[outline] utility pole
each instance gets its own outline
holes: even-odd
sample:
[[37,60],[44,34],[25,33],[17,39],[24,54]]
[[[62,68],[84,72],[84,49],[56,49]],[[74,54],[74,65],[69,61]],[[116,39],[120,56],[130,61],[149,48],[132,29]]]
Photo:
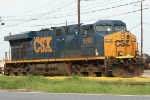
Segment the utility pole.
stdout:
[[80,0],[78,0],[78,33],[80,33]]
[[143,52],[142,54],[143,50],[143,18],[142,5],[142,0],[141,3],[141,60],[143,60],[143,54],[142,56]]
[[66,21],[66,27],[67,25],[67,19]]
[[[142,3],[144,0],[141,1],[141,6],[140,4],[141,8],[141,51],[140,49],[141,55],[141,60],[143,60],[143,54],[142,56],[143,52],[143,10],[142,12],[143,8],[143,4]],[[134,5],[137,6],[139,5]],[[147,4],[146,6],[148,6]]]
[[[142,0],[141,2],[141,6],[140,4],[141,8],[141,60],[143,60],[143,6],[142,2],[145,0]],[[150,5],[146,5],[144,6],[148,6]]]

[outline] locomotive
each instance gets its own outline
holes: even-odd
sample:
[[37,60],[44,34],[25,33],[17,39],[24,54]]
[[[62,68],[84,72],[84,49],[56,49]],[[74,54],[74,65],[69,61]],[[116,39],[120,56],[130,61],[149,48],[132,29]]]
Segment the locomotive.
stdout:
[[149,55],[145,53],[146,54],[142,54],[142,60],[144,65],[144,69],[150,69],[150,56]]
[[54,27],[42,29],[38,31],[31,31],[9,36],[5,36],[4,39],[5,41],[9,41],[11,47],[10,53],[11,59],[6,61],[4,69],[4,75],[14,75],[18,76],[31,74],[36,75],[53,76],[64,75],[68,76],[73,74],[80,76],[94,76],[99,77],[103,76],[128,77],[132,77],[141,76],[143,73],[143,66],[138,53],[139,53],[137,45],[137,40],[135,35],[127,31],[126,24],[120,20],[101,20],[97,21],[88,23],[76,24],[66,26]]

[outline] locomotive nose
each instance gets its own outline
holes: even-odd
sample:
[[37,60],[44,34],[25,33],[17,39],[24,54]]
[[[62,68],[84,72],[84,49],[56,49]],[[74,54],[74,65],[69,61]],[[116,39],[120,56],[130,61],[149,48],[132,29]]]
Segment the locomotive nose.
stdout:
[[133,42],[136,42],[136,38],[131,34],[127,32],[123,31],[122,31],[117,34],[119,35],[120,33],[120,38],[118,35],[118,37],[115,41],[116,48],[116,52],[119,54],[116,56],[132,56],[136,53],[133,51],[136,51],[136,45],[135,47],[136,43]]
[[137,51],[136,37],[128,32],[124,31],[119,31],[121,32],[116,32],[116,33],[109,35],[111,36],[106,36],[105,39],[105,45],[104,43],[106,52],[105,55],[107,56],[111,56],[109,55],[113,56],[112,55],[116,57],[121,56],[134,56],[136,51]]

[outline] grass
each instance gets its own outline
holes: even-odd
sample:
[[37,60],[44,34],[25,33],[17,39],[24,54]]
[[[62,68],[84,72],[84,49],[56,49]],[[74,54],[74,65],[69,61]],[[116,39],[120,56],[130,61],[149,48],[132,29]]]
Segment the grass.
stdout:
[[84,93],[101,94],[121,94],[136,95],[138,94],[143,95],[150,94],[150,85],[148,84],[139,86],[135,85],[126,85],[126,82],[122,81],[117,81],[115,82],[119,84],[115,84],[111,82],[107,84],[105,84],[100,81],[96,81],[88,80],[78,77],[74,75],[70,77],[63,80],[49,79],[42,77],[44,76],[39,76],[28,75],[28,76],[16,78],[18,77],[16,77],[0,76],[0,89],[25,89],[28,91],[32,90],[37,91],[49,92],[62,93]]

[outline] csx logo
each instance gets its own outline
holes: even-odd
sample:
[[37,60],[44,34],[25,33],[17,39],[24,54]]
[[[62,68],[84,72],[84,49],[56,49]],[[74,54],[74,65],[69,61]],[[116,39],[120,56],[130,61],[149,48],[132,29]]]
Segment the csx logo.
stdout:
[[42,52],[40,53],[48,52],[52,52],[52,48],[50,47],[50,43],[52,39],[52,37],[44,37],[40,38],[35,38],[34,43],[34,49],[36,53]]

